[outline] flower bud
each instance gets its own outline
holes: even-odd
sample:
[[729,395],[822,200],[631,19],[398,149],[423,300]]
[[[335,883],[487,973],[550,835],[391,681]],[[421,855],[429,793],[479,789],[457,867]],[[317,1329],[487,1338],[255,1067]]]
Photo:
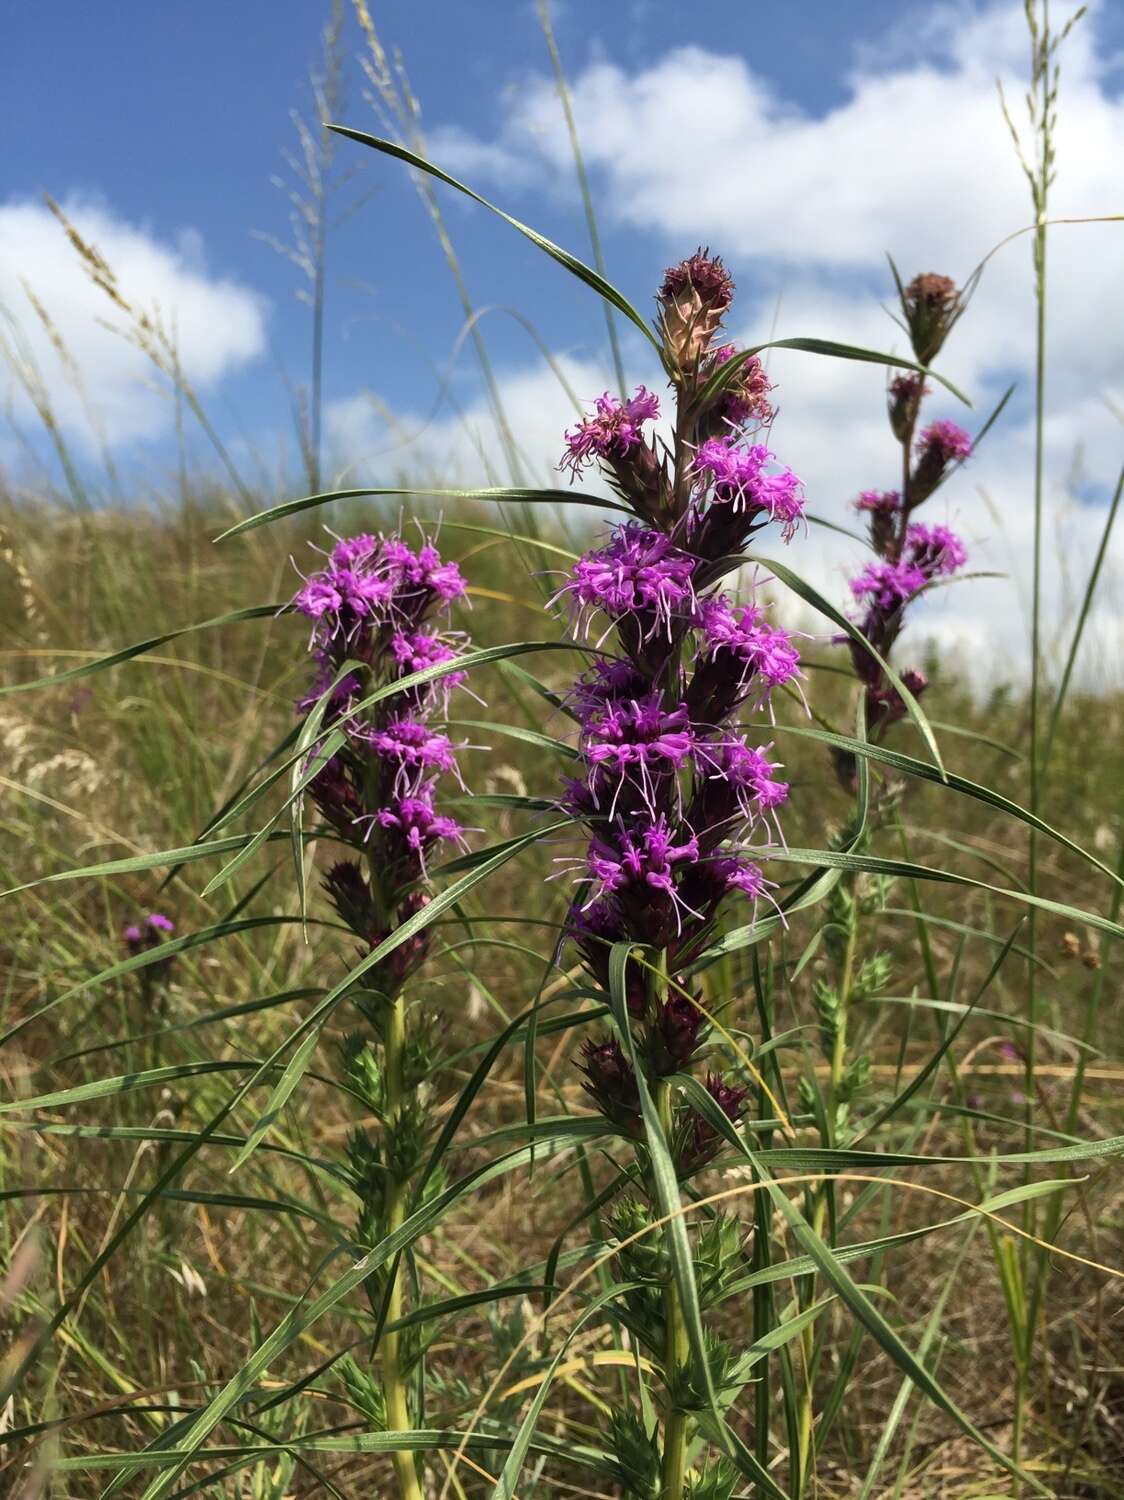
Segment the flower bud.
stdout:
[[653,1069],[660,1076],[666,1076],[677,1071],[688,1064],[696,1051],[706,1021],[699,1007],[688,997],[676,994],[659,1004],[649,1035]]
[[930,392],[921,375],[903,374],[891,380],[888,390],[888,413],[891,427],[897,440],[903,443],[907,442],[915,424],[921,400]]
[[868,516],[872,547],[879,556],[885,556],[894,537],[897,519],[901,509],[901,496],[897,490],[886,491],[864,490],[854,502],[855,509]]
[[695,255],[667,269],[658,294],[660,327],[670,365],[678,370],[695,370],[721,323],[723,314],[732,301],[735,285],[721,259],[700,248]]
[[374,926],[374,910],[369,888],[358,864],[354,861],[342,860],[333,865],[323,881],[324,891],[342,921],[359,937],[365,941],[370,941]]
[[638,1085],[631,1065],[617,1041],[610,1037],[600,1042],[588,1038],[582,1045],[578,1066],[587,1081],[583,1085],[602,1114],[630,1135],[638,1137],[642,1134]]
[[951,278],[934,273],[924,273],[914,278],[903,291],[901,302],[914,353],[920,363],[928,366],[940,350],[963,307],[960,292]]

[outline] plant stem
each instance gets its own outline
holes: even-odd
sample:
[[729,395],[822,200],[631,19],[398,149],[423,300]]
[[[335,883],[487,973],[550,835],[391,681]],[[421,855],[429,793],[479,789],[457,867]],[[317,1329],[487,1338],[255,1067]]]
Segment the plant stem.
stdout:
[[[400,1109],[402,1089],[402,1056],[405,1039],[405,1000],[398,994],[388,1013],[384,1052],[385,1104],[388,1132],[392,1135]],[[400,1332],[391,1329],[384,1333],[381,1344],[382,1372],[388,1427],[394,1431],[407,1431],[411,1425],[400,1356]],[[400,1227],[405,1218],[407,1184],[392,1174],[387,1185],[385,1221],[385,1233],[388,1237]],[[393,1455],[403,1500],[423,1500],[414,1453],[400,1450]],[[392,1324],[401,1317],[403,1302],[401,1264],[394,1264],[388,1298],[387,1323]]]
[[[689,1349],[686,1327],[676,1282],[673,1275],[669,1279],[664,1293],[665,1327],[664,1372],[667,1389],[664,1422],[661,1500],[682,1500],[685,1483],[687,1455],[687,1416],[675,1403],[673,1386],[677,1373],[686,1365]],[[670,1140],[672,1129],[672,1089],[665,1080],[657,1085],[657,1101],[661,1125],[666,1138]]]

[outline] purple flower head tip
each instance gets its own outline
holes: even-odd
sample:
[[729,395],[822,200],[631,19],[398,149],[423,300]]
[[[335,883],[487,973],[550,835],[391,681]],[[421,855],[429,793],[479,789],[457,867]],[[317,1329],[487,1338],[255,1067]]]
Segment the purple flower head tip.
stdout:
[[911,558],[930,578],[940,575],[951,575],[967,562],[967,551],[961,539],[948,528],[942,525],[929,526],[915,522],[907,529],[906,542]]
[[923,430],[920,436],[921,457],[932,456],[945,465],[954,461],[964,461],[971,455],[973,444],[968,433],[951,420],[944,419],[935,421]]
[[579,558],[561,592],[569,595],[579,615],[585,612],[600,612],[612,620],[631,614],[643,614],[648,635],[660,630],[670,632],[672,618],[688,614],[695,601],[692,580],[696,560],[675,546],[665,534],[631,521],[617,528],[607,546]]
[[659,399],[642,384],[632,397],[623,402],[606,391],[596,399],[594,414],[584,418],[578,426],[565,432],[566,449],[560,466],[576,476],[585,467],[597,459],[622,459],[643,441],[642,427],[644,422],[655,420],[659,415]]
[[869,564],[849,583],[856,600],[868,599],[872,605],[883,611],[889,611],[908,601],[923,588],[927,580],[924,571],[914,562],[904,561],[898,563],[878,562]]
[[153,912],[147,916],[146,920],[148,927],[167,936],[175,932],[175,924],[169,917],[157,912]]
[[854,503],[855,509],[864,512],[883,514],[893,514],[899,512],[901,507],[901,499],[900,492],[896,490],[884,491],[871,489],[862,491]]
[[774,457],[763,444],[740,446],[730,439],[712,438],[700,444],[691,467],[704,483],[712,487],[713,500],[736,511],[766,512],[770,518],[782,522],[784,539],[790,539],[803,513],[804,505],[801,482],[788,468],[772,474],[766,470]]
[[678,303],[683,299],[697,299],[701,307],[722,311],[731,303],[735,289],[735,282],[719,256],[711,256],[708,251],[700,248],[695,254],[667,269],[658,294],[661,301],[666,304]]

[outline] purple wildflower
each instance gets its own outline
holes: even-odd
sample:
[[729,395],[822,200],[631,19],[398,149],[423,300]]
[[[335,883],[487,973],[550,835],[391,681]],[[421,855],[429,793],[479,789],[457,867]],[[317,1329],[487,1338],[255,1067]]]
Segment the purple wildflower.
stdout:
[[657,631],[670,635],[674,618],[687,619],[696,599],[692,582],[696,560],[675,546],[665,534],[630,521],[616,529],[608,545],[579,559],[560,592],[569,594],[579,618],[586,613],[602,612],[611,622],[624,615],[636,615],[648,637]]
[[908,601],[924,587],[927,579],[923,569],[912,561],[895,562],[877,562],[869,564],[850,582],[852,592],[857,600],[867,599],[881,610],[891,610]]
[[[427,721],[435,706],[465,677],[456,670],[384,698],[358,715],[356,705],[376,687],[390,687],[412,674],[455,662],[458,648],[430,622],[467,592],[457,564],[444,560],[429,539],[412,548],[400,536],[366,533],[336,540],[322,569],[304,581],[293,606],[313,621],[311,652],[316,671],[313,686],[297,705],[304,712],[319,704],[346,662],[356,662],[332,691],[324,712],[323,729],[343,730],[344,744],[319,768],[310,786],[315,803],[339,836],[366,856],[367,877],[353,860],[337,864],[325,880],[325,890],[346,924],[371,947],[423,907],[429,896],[416,886],[426,878],[426,855],[440,842],[464,843],[465,829],[436,807],[436,778],[445,773],[459,777],[454,743]],[[389,956],[371,978],[392,995],[424,957],[429,941],[421,932]],[[320,755],[314,743],[307,762],[314,765]]]
[[856,510],[881,514],[898,514],[901,508],[901,496],[898,490],[882,491],[870,489],[862,491],[854,503]]
[[728,439],[712,438],[700,445],[693,461],[694,472],[711,487],[714,502],[730,506],[736,512],[766,512],[771,519],[782,521],[785,540],[790,539],[803,513],[804,505],[801,482],[787,467],[776,473],[766,472],[774,456],[764,445],[754,444],[743,447]]
[[581,470],[597,459],[623,458],[643,442],[642,427],[644,422],[655,420],[659,414],[658,398],[641,384],[632,398],[622,402],[607,392],[596,398],[594,415],[584,418],[578,426],[565,433],[566,450],[560,465],[576,477]]
[[971,438],[966,431],[950,420],[945,419],[932,422],[921,434],[919,442],[919,456],[922,461],[930,454],[938,457],[942,465],[965,461],[971,454],[973,446]]
[[646,803],[654,812],[653,783],[658,776],[678,772],[696,749],[696,737],[692,731],[685,704],[669,710],[664,707],[662,694],[657,691],[640,698],[607,702],[599,713],[586,722],[582,751],[591,767],[612,773],[618,785],[628,779],[640,789]]
[[928,578],[952,574],[967,562],[967,552],[961,539],[947,527],[940,525],[930,527],[919,523],[909,525],[906,534],[906,544],[912,559],[922,570]]
[[432,772],[457,773],[456,748],[446,735],[433,730],[421,719],[404,716],[392,719],[383,728],[367,730],[362,737],[371,748],[394,768],[394,785],[396,792],[416,788],[419,780]]
[[[774,412],[767,395],[774,388],[758,355],[751,355],[744,361],[723,391],[719,413],[723,422],[735,429],[754,421],[763,425],[771,422]],[[727,344],[713,350],[711,370],[726,364],[738,352],[733,344]]]

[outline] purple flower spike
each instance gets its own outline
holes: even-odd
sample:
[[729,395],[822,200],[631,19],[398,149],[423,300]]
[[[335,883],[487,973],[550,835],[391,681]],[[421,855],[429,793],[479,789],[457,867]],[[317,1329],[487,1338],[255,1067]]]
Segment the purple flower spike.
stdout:
[[[468,591],[457,564],[445,560],[425,536],[412,548],[400,536],[365,533],[334,541],[325,568],[306,579],[293,605],[314,622],[310,652],[316,669],[311,689],[298,703],[298,711],[323,713],[318,733],[305,765],[313,764],[326,732],[342,733],[343,743],[319,769],[311,785],[312,798],[337,835],[363,856],[363,861],[340,861],[327,876],[324,888],[343,920],[360,940],[372,948],[427,904],[426,859],[431,850],[443,841],[464,845],[464,828],[436,807],[436,779],[444,773],[459,777],[454,743],[428,721],[434,711],[465,678],[463,671],[446,671],[428,682],[401,689],[401,678],[455,662],[461,637],[443,635],[431,622]],[[429,937],[421,931],[387,957],[371,975],[371,985],[392,997],[427,955]],[[374,696],[374,690],[397,686],[399,690],[356,713],[360,701]]]

